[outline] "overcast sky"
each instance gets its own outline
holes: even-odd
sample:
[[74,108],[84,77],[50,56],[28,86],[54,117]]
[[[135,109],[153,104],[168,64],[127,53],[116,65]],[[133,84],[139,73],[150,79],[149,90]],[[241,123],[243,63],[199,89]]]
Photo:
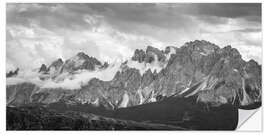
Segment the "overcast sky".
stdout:
[[171,45],[180,47],[186,42],[197,39],[210,41],[222,47],[229,45],[238,49],[245,60],[254,59],[261,63],[262,44],[261,19],[261,4],[210,4],[205,4],[7,4],[6,37],[7,43],[6,47],[7,57],[7,70],[16,67],[27,69],[39,67],[43,63],[48,64],[58,58],[66,59],[76,54],[77,52],[82,51],[103,61],[113,61],[117,59],[126,59],[131,56],[136,48],[140,48],[144,49],[147,45],[151,45],[161,49]]

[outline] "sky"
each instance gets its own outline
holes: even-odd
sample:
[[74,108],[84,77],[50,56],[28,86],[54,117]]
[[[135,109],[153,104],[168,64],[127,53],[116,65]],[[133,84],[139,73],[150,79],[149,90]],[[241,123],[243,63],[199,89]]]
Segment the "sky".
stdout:
[[243,3],[239,4],[221,3],[217,4],[213,3],[195,3],[191,4],[187,3],[167,4],[163,3],[125,4],[96,3],[80,4],[22,4],[8,3],[6,10],[6,67],[7,71],[12,70],[18,67],[21,69],[31,69],[40,67],[41,64],[49,64],[58,58],[67,59],[82,51],[98,59],[103,62],[107,61],[111,62],[124,60],[132,56],[135,49],[144,49],[149,45],[162,49],[168,46],[175,46],[180,47],[186,42],[197,40],[206,40],[223,47],[227,45],[237,48],[245,60],[253,59],[260,63],[262,60],[262,37],[261,14],[261,4],[254,3],[250,4]]

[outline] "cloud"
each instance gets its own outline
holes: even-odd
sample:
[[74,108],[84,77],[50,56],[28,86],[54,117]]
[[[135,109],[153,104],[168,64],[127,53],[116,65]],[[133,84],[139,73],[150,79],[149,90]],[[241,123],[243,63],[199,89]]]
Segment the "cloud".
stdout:
[[14,85],[26,82],[29,82],[35,84],[39,86],[42,86],[40,85],[44,82],[40,80],[39,77],[39,73],[36,72],[32,70],[21,70],[17,73],[19,74],[15,77],[10,77],[6,79],[6,84],[9,85]]
[[20,70],[19,74],[15,77],[11,77],[6,79],[7,85],[12,85],[19,84],[25,82],[29,82],[35,84],[41,88],[63,88],[68,90],[72,90],[79,89],[83,86],[87,84],[91,79],[96,78],[97,78],[104,81],[108,81],[112,80],[116,73],[116,72],[120,70],[120,65],[121,67],[122,62],[117,62],[112,65],[109,65],[109,67],[103,70],[91,71],[81,70],[80,72],[79,70],[77,74],[68,74],[64,73],[59,76],[54,80],[49,79],[43,81],[38,78],[42,75],[32,70]]
[[87,84],[88,84],[89,80],[94,79],[92,78],[97,78],[104,81],[108,81],[112,80],[117,71],[119,71],[121,63],[115,63],[114,65],[110,65],[107,69],[98,71],[81,71],[80,73],[72,75],[67,75],[63,81],[57,82],[51,80],[47,80],[43,82],[40,86],[42,88],[63,88],[69,90],[79,89],[83,86]]
[[205,3],[201,4],[196,4],[197,8],[197,14],[204,15],[221,17],[234,18],[239,18],[243,17],[244,18],[250,16],[261,16],[261,4],[259,3]]
[[[208,40],[221,46],[230,45],[236,48],[243,48],[244,45],[250,51],[253,45],[261,49],[261,4],[258,3],[244,4],[233,3],[229,4],[220,3],[220,4],[209,3],[203,4],[198,3],[190,4],[186,3],[178,4],[142,4],[138,3],[134,4],[113,4],[99,3],[77,4],[33,4],[9,3],[6,10],[7,12],[7,27],[6,31],[7,35],[7,69],[11,69],[18,67],[26,69],[39,67],[42,63],[49,64],[54,60],[58,58],[66,59],[71,57],[81,50],[103,61],[111,61],[127,59],[133,54],[134,50],[138,48],[142,49],[149,45],[155,46],[162,49],[166,46],[172,45],[178,47],[191,40],[200,39]],[[261,53],[257,50],[251,55],[246,51],[240,51],[245,58],[261,61]]]
[[48,63],[48,62],[53,60],[58,57],[61,57],[61,51],[62,39],[53,33],[37,26],[29,28],[28,27],[13,25],[8,25],[7,28],[7,36],[8,34],[7,41],[6,49],[7,55],[7,61],[8,61],[13,65],[17,67],[27,69],[39,67],[41,63]]
[[84,21],[84,16],[85,14],[79,10],[79,7],[84,5],[79,4],[75,4],[77,8],[71,8],[74,6],[71,4],[13,4],[9,3],[11,4],[7,4],[7,23],[10,24],[22,25],[30,27],[32,23],[33,24],[37,24],[41,26],[42,27],[50,29],[60,29],[64,28],[69,29],[84,29],[85,27],[89,27],[91,26],[87,23],[89,22]]

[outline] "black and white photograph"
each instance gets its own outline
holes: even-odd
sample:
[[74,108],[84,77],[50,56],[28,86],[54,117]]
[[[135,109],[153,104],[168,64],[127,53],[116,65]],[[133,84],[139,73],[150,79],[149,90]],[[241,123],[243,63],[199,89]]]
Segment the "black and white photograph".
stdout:
[[6,131],[60,131],[97,131],[125,130],[132,131],[144,130],[151,131],[237,131],[252,115],[263,107],[262,72],[262,43],[262,3],[156,3],[6,3],[6,25],[5,29],[6,37],[5,86],[5,111],[6,119],[1,122],[6,124]]

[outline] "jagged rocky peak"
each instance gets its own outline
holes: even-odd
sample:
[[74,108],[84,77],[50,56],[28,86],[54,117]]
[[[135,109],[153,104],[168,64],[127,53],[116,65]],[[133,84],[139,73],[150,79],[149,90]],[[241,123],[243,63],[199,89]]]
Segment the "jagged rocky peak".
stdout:
[[80,60],[84,60],[85,64],[84,62],[85,65],[84,65],[86,69],[88,69],[92,70],[91,65],[96,66],[102,66],[104,68],[108,67],[110,65],[106,62],[105,61],[103,65],[98,59],[94,58],[96,57],[89,56],[83,52],[80,52],[75,56],[79,57]]
[[85,59],[89,58],[89,56],[83,52],[78,52],[77,55],[78,56],[82,58],[86,58]]
[[169,53],[173,54],[177,52],[175,51],[179,48],[172,46],[167,46],[165,49],[164,53],[167,54],[171,54]]
[[244,69],[247,74],[246,79],[248,79],[250,81],[249,84],[253,84],[253,86],[252,87],[257,89],[261,89],[261,82],[262,76],[261,65],[260,65],[255,61],[252,59],[248,61],[245,66]]
[[63,64],[64,63],[62,59],[60,58],[59,58],[53,62],[52,63],[49,67],[50,68],[55,67],[53,68],[59,69]]
[[163,62],[167,59],[166,58],[163,52],[163,51],[160,50],[156,48],[151,46],[147,46],[146,52],[146,56],[145,61],[148,63],[150,63],[155,60]]
[[19,68],[18,68],[14,71],[9,71],[6,75],[7,79],[9,77],[13,77],[18,75],[19,71]]
[[86,54],[82,52],[79,52],[77,55],[65,61],[64,65],[63,66],[63,72],[67,71],[68,72],[73,72],[77,70],[83,70],[81,69],[90,70],[95,70],[97,66],[98,67],[101,67],[102,65],[102,63],[100,61],[93,57],[90,57]]
[[63,62],[61,58],[60,58],[56,60],[51,63],[48,67],[44,64],[43,63],[39,69],[39,73],[45,74],[50,73],[50,74],[54,74],[60,70],[61,66],[62,68]]
[[210,42],[203,40],[196,40],[194,41],[193,41],[185,43],[186,44],[182,47],[187,47],[188,51],[195,53],[193,52],[195,52],[199,53],[203,55],[207,55],[212,53],[221,48],[218,47],[218,46]]
[[167,59],[166,58],[164,51],[160,50],[157,48],[151,46],[147,46],[146,51],[145,51],[141,49],[136,49],[133,56],[132,55],[132,60],[134,61],[138,61],[140,63],[144,62],[147,63],[151,63],[156,60],[156,61],[160,61],[163,62]]
[[219,54],[220,53],[224,56],[228,56],[233,58],[237,58],[240,59],[241,58],[241,54],[239,52],[236,48],[232,48],[231,45],[228,45],[223,48],[219,50]]
[[138,61],[139,63],[144,62],[145,57],[146,55],[144,50],[140,49],[136,49],[133,56],[132,57],[133,62],[134,61]]
[[102,66],[99,68],[104,69],[105,69],[109,66],[108,62],[104,62]]
[[39,73],[46,73],[48,70],[47,66],[44,64],[43,63],[39,69]]
[[101,62],[99,61],[95,58],[91,56],[91,57],[84,53],[85,52],[80,52],[74,57],[72,58],[74,58],[78,57],[80,60],[84,60],[88,62],[90,62],[96,65],[101,65]]
[[103,64],[95,58],[94,57],[90,57],[86,54],[82,52],[79,52],[74,56],[69,59],[68,58],[65,62],[60,58],[52,62],[48,67],[44,64],[42,64],[39,70],[39,73],[42,73],[41,78],[44,79],[52,78],[53,79],[57,78],[58,76],[64,73],[75,73],[80,70],[89,70],[91,71],[97,69],[104,69],[108,67],[110,65],[106,62],[103,63]]
[[260,67],[262,66],[258,64],[255,60],[252,59],[248,61],[246,66],[249,68],[253,69],[259,67]]

